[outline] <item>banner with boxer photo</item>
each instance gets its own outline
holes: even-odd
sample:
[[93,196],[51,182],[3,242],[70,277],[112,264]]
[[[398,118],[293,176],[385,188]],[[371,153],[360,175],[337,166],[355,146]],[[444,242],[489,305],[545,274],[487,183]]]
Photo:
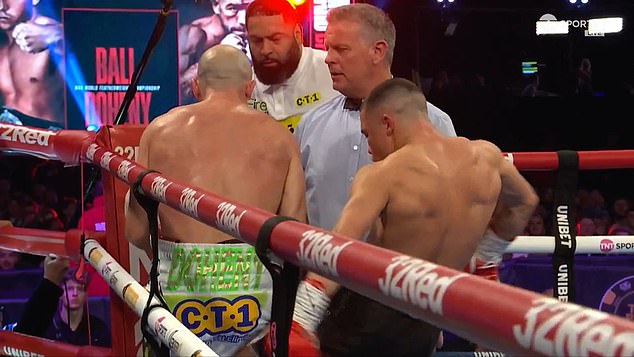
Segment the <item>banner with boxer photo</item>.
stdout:
[[63,92],[64,84],[62,65],[63,32],[59,17],[59,9],[51,5],[51,0],[14,0],[9,3],[3,2],[0,13],[0,75],[2,82],[0,89],[0,122],[21,125],[26,125],[55,130],[65,127]]
[[[67,122],[70,129],[97,128],[103,125],[113,125],[133,73],[142,56],[158,16],[160,10],[126,9],[95,9],[65,8],[61,11],[64,26],[66,87],[65,93]],[[178,105],[178,57],[177,46],[178,16],[176,11],[172,11],[169,16],[161,39],[154,49],[147,64],[127,113],[127,122],[131,124],[148,124],[151,120]]]

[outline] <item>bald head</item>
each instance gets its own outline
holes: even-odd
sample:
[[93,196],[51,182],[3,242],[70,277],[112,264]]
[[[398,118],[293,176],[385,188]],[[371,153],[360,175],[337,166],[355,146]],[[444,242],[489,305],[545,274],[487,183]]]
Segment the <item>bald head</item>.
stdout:
[[427,104],[426,99],[418,87],[413,83],[408,80],[400,78],[394,78],[385,81],[375,88],[364,101],[363,106],[363,110],[367,113],[373,113],[380,110],[385,114],[390,114],[399,119],[412,119],[423,118],[428,120],[427,113]]
[[200,87],[203,94],[208,90],[220,91],[233,90],[231,89],[243,90],[252,79],[252,73],[251,66],[247,57],[243,52],[231,46],[225,45],[217,45],[205,51],[202,55],[199,61],[197,74]]

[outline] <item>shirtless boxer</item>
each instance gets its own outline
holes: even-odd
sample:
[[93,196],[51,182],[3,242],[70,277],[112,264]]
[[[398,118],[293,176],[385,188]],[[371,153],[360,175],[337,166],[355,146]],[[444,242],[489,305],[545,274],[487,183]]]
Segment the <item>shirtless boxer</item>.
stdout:
[[246,39],[245,14],[247,5],[253,0],[209,0],[213,10],[213,15],[199,18],[186,25],[182,26],[179,30],[179,67],[182,95],[191,96],[191,81],[195,78],[197,71],[197,60],[202,52],[218,44],[229,44],[248,54]]
[[[245,54],[230,46],[218,45],[206,51],[199,62],[198,77],[193,87],[198,103],[176,108],[152,121],[143,133],[139,147],[138,162],[167,176],[250,206],[304,221],[306,216],[304,200],[304,182],[298,150],[291,134],[267,116],[248,107],[247,100],[253,87],[251,67]],[[160,206],[159,278],[163,293],[172,313],[221,356],[230,356],[263,333],[270,318],[271,278],[258,259],[252,247],[168,207]],[[132,196],[126,216],[125,235],[130,242],[149,252],[148,223],[144,212]],[[239,224],[240,213],[229,205],[220,210]]]
[[8,122],[28,125],[43,126],[42,119],[56,128],[64,128],[63,97],[64,82],[58,66],[62,53],[62,27],[56,20],[38,15],[35,6],[40,0],[2,0],[0,4],[0,59],[0,94],[4,108],[0,109],[0,122]]
[[[486,140],[470,141],[461,137],[453,138],[440,135],[433,127],[428,117],[426,100],[415,84],[403,79],[391,79],[377,86],[365,101],[361,116],[361,131],[368,138],[369,150],[374,163],[362,168],[354,179],[349,199],[333,231],[358,240],[370,230],[369,243],[452,268],[462,270],[475,256],[479,261],[499,263],[502,253],[515,236],[522,232],[539,200],[531,186],[503,156],[496,146]],[[328,306],[329,311],[318,330],[320,350],[330,356],[388,355],[392,356],[431,355],[436,344],[439,331],[436,327],[374,301],[312,273],[299,286],[294,319],[307,330],[302,338],[298,335],[296,345],[306,344],[306,337],[311,336]]]

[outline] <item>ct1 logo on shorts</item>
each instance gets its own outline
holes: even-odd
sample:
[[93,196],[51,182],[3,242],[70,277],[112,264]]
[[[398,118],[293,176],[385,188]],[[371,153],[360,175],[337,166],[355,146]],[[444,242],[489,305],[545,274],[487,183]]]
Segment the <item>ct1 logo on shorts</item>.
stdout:
[[613,250],[615,246],[614,242],[612,240],[608,239],[602,239],[600,242],[600,248],[601,252],[606,253],[607,253]]
[[604,294],[599,305],[599,310],[605,312],[626,318],[630,320],[634,320],[634,275],[631,275],[620,280],[611,285]]
[[193,333],[199,337],[208,334],[215,335],[230,332],[236,332],[241,334],[245,334],[256,328],[261,314],[260,306],[258,300],[251,296],[241,296],[233,300],[229,300],[224,298],[213,298],[204,303],[198,300],[188,299],[181,302],[174,308],[174,315],[186,327]]

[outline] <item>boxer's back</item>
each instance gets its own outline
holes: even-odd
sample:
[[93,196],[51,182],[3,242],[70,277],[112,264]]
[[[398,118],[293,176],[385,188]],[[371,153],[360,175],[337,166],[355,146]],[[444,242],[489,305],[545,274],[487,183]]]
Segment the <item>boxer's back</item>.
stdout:
[[[265,115],[248,108],[246,104],[238,106],[222,100],[209,100],[204,102],[178,108],[160,118],[153,124],[160,139],[152,141],[149,145],[148,166],[168,176],[226,198],[275,213],[280,206],[290,162],[294,154],[293,148],[294,142],[290,134]],[[228,235],[196,221],[161,204],[159,211],[163,239],[194,243],[214,243],[232,239]]]
[[499,159],[494,159],[495,152],[480,142],[471,142],[463,138],[439,138],[427,140],[424,144],[408,145],[395,152],[381,163],[386,178],[389,182],[389,201],[382,215],[383,225],[383,232],[378,245],[410,255],[457,269],[461,269],[466,265],[486,228],[496,205],[501,186],[499,171],[495,166]]

